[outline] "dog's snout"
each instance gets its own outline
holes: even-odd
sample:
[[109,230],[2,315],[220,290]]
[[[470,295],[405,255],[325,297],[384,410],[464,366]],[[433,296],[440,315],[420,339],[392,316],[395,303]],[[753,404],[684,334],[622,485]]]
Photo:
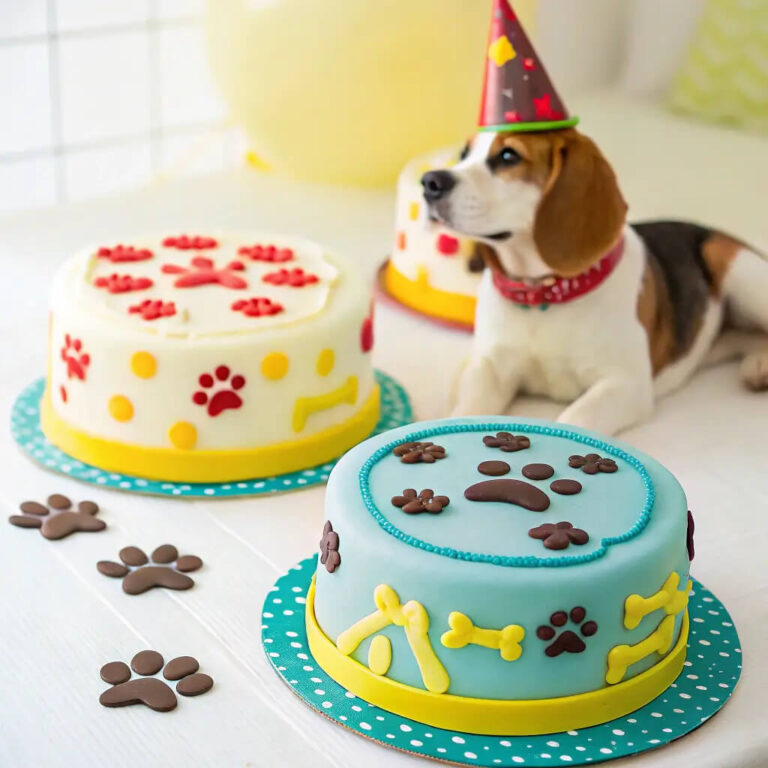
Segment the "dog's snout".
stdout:
[[445,196],[456,185],[456,178],[450,171],[444,170],[437,170],[425,173],[421,178],[421,182],[425,199],[429,202],[436,202]]

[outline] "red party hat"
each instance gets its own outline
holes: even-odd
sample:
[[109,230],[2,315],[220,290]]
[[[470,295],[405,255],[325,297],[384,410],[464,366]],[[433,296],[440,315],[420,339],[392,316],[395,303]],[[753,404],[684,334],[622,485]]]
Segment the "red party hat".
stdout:
[[507,0],[494,0],[479,123],[480,131],[540,131],[570,127],[578,123],[578,117],[570,117],[528,37]]

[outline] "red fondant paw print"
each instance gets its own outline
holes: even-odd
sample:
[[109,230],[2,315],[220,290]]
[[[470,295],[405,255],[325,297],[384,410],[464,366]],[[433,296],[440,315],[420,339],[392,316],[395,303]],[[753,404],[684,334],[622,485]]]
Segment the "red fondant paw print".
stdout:
[[249,258],[253,260],[274,263],[282,263],[290,261],[294,259],[294,253],[292,249],[288,248],[279,248],[273,244],[265,245],[258,244],[251,246],[243,246],[238,249],[238,254]]
[[281,304],[273,302],[268,298],[262,297],[255,297],[248,299],[241,299],[235,302],[231,306],[232,311],[241,312],[246,316],[253,317],[272,316],[283,312],[284,308]]
[[97,251],[98,258],[107,259],[112,263],[117,263],[134,262],[148,260],[153,257],[152,251],[146,248],[138,249],[133,246],[127,246],[122,244],[118,244],[113,247],[100,247]]
[[176,307],[174,302],[164,302],[161,300],[146,299],[138,304],[130,306],[128,310],[130,314],[137,314],[141,315],[142,319],[149,321],[165,317],[176,315]]
[[171,236],[167,237],[162,241],[162,245],[166,247],[182,250],[187,250],[191,249],[198,250],[216,248],[219,244],[214,238],[197,235],[189,235],[183,234],[178,236]]
[[108,292],[113,294],[130,292],[142,290],[152,287],[153,282],[150,278],[144,277],[135,277],[127,274],[123,275],[114,273],[110,275],[98,277],[94,280],[94,286],[98,288],[105,288]]
[[[225,410],[241,408],[243,401],[235,390],[241,390],[246,384],[245,378],[241,375],[235,375],[230,377],[231,373],[229,367],[222,365],[215,369],[214,375],[204,373],[199,378],[199,383],[202,389],[195,392],[193,396],[193,403],[202,406],[206,406],[209,416],[214,417]],[[214,392],[209,392],[216,386],[224,387]]]
[[191,259],[189,268],[172,264],[164,264],[161,271],[165,274],[176,274],[180,276],[174,281],[174,286],[178,288],[188,288],[216,284],[232,289],[245,289],[248,284],[246,279],[234,273],[243,271],[245,267],[241,261],[232,261],[221,269],[215,268],[214,260],[200,256]]
[[[90,356],[83,351],[81,339],[73,338],[66,333],[63,347],[60,352],[62,361],[66,364],[68,379],[76,378],[82,381],[86,379],[86,371],[90,363]],[[66,402],[66,396],[63,396],[64,401]]]
[[292,287],[303,287],[307,285],[317,283],[319,280],[318,276],[311,273],[306,273],[302,268],[295,268],[291,270],[282,269],[263,275],[262,280],[265,282],[276,285],[286,285]]

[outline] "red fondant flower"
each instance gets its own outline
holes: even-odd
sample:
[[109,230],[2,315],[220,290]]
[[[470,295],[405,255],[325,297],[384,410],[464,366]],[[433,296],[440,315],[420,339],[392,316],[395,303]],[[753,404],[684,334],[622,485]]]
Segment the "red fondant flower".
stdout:
[[140,314],[143,319],[149,321],[164,317],[172,316],[176,314],[175,302],[164,302],[160,300],[147,299],[137,304],[129,307],[129,313],[134,314]]
[[137,291],[146,289],[152,286],[153,282],[150,278],[144,277],[135,277],[127,274],[121,275],[114,273],[107,276],[97,277],[94,281],[94,286],[98,288],[104,288],[110,293],[116,294]]
[[258,244],[251,246],[243,246],[238,249],[238,254],[249,258],[253,260],[274,263],[282,263],[290,261],[294,259],[294,253],[292,249],[288,248],[279,248],[273,244],[265,245]]
[[181,275],[174,281],[174,286],[178,288],[186,288],[214,284],[233,289],[245,289],[248,284],[244,278],[233,273],[246,269],[241,261],[233,261],[229,263],[222,269],[216,269],[213,260],[199,256],[191,259],[190,267],[184,267],[172,264],[164,264],[161,271],[166,274],[176,274]]
[[170,236],[165,238],[162,242],[163,246],[183,250],[193,249],[198,250],[214,248],[218,246],[218,242],[214,238],[197,235],[189,235],[184,234],[177,236]]
[[318,276],[311,273],[306,273],[302,268],[295,268],[291,270],[282,269],[263,275],[262,280],[265,282],[276,285],[286,285],[292,287],[303,287],[307,285],[317,283],[319,280]]
[[98,258],[108,259],[112,263],[138,262],[151,259],[153,256],[153,252],[147,248],[138,249],[133,246],[127,246],[118,244],[113,247],[100,247],[97,251]]
[[537,119],[550,120],[559,120],[563,119],[564,115],[561,111],[553,109],[550,102],[552,96],[548,93],[539,98],[534,97],[533,102]]

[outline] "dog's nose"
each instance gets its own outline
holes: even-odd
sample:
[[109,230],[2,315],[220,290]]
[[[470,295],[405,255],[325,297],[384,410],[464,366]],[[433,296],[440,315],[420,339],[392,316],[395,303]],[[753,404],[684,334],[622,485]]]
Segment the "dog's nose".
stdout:
[[426,172],[421,178],[421,182],[425,199],[429,202],[433,202],[437,201],[446,195],[456,185],[456,180],[454,176],[450,171],[442,170]]

